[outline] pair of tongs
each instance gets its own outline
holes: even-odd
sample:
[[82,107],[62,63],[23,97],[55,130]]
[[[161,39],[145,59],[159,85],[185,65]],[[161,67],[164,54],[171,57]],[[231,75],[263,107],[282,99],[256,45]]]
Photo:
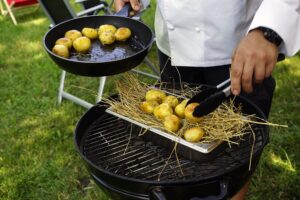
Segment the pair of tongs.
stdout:
[[191,98],[187,103],[187,105],[191,103],[199,103],[199,106],[196,107],[193,113],[194,117],[200,117],[208,114],[214,111],[225,99],[231,95],[231,93],[230,78],[229,78],[215,87],[209,88],[200,92]]
[[[191,103],[196,102],[200,104],[200,105],[196,107],[193,113],[194,116],[199,117],[206,115],[214,111],[225,99],[231,95],[231,93],[230,78],[229,78],[215,87],[204,90],[197,94],[193,97],[187,102],[187,105]],[[285,59],[285,55],[280,53],[277,58],[277,62],[281,61]]]

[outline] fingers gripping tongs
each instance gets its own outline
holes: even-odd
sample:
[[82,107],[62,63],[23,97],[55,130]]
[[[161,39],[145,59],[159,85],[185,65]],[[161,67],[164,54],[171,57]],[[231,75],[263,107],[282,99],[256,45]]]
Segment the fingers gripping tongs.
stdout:
[[196,107],[193,113],[194,116],[199,117],[206,115],[214,111],[225,99],[231,95],[231,93],[230,78],[229,78],[215,87],[204,90],[200,92],[194,96],[188,101],[187,105],[196,102],[200,105]]

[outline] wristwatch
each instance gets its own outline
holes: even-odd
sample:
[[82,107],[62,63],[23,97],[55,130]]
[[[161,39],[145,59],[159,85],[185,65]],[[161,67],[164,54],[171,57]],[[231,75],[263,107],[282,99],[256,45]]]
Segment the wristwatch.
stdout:
[[282,39],[276,32],[269,28],[263,27],[258,27],[257,29],[261,31],[262,31],[263,35],[264,35],[265,39],[274,44],[278,47],[282,42]]

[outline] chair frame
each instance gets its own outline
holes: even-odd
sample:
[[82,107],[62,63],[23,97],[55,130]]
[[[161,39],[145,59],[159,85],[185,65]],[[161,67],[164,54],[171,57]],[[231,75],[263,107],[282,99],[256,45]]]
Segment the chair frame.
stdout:
[[13,6],[16,4],[12,3],[10,6],[6,0],[3,0],[3,2],[6,8],[6,11],[4,8],[2,4],[2,0],[0,0],[0,7],[1,13],[2,15],[6,15],[8,13],[14,24],[16,25],[18,24],[13,12],[13,10],[17,10],[22,9],[27,7],[38,6],[40,5],[37,3],[32,5],[28,5],[14,8]]
[[[62,70],[58,94],[58,104],[62,104],[61,103],[63,99],[67,99],[71,101],[88,109],[89,108],[93,106],[94,105],[72,94],[65,91],[64,91],[66,75],[66,71]],[[63,1],[66,8],[69,12],[70,13],[64,13],[70,15],[65,17],[72,19],[73,18],[74,18],[83,16],[89,13],[94,12],[101,9],[105,9],[108,14],[112,13],[109,8],[104,8],[103,4],[90,8],[87,9],[76,14],[75,13],[71,7],[71,6],[68,1],[69,0],[60,0]],[[159,74],[160,74],[158,69],[151,63],[147,57],[144,59],[144,63],[155,73],[155,75],[145,72],[140,71],[134,69],[130,71],[147,76],[151,78],[158,79],[156,80],[160,79]],[[105,76],[104,76],[99,78],[99,84],[98,93],[96,98],[96,102],[101,101],[102,99],[103,94],[107,77]],[[51,14],[50,14],[42,0],[39,0],[41,6],[44,10],[50,20],[51,20],[53,25],[59,23],[59,21],[55,21],[55,20]],[[83,1],[79,1],[80,4]],[[51,24],[50,27],[51,29]]]

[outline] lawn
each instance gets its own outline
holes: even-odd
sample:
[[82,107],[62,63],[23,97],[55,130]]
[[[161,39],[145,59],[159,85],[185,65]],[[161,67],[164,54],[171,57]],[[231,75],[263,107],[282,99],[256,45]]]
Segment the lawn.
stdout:
[[[85,166],[74,148],[73,139],[73,133],[76,123],[87,110],[67,100],[60,105],[57,104],[57,95],[61,70],[50,59],[43,48],[42,39],[50,23],[41,8],[29,10],[31,12],[20,12],[17,16],[19,26],[14,26],[9,18],[0,16],[0,122],[1,126],[0,133],[0,199],[10,200],[25,199],[41,199],[45,200],[62,199],[82,200],[97,199],[109,199],[90,178]],[[289,128],[271,128],[270,142],[265,149],[251,183],[247,199],[253,200],[266,199],[300,199],[300,177],[299,173],[300,161],[300,57],[299,54],[278,64],[274,73],[277,83],[270,120],[272,123],[287,124]],[[95,102],[95,94],[97,90],[98,78],[83,78],[68,74],[66,90],[75,94],[91,102]],[[145,21],[152,27],[153,14],[155,5],[145,14]],[[109,79],[108,86],[105,91],[106,96],[114,90],[113,79]],[[150,56],[153,62],[157,64],[154,47]]]

